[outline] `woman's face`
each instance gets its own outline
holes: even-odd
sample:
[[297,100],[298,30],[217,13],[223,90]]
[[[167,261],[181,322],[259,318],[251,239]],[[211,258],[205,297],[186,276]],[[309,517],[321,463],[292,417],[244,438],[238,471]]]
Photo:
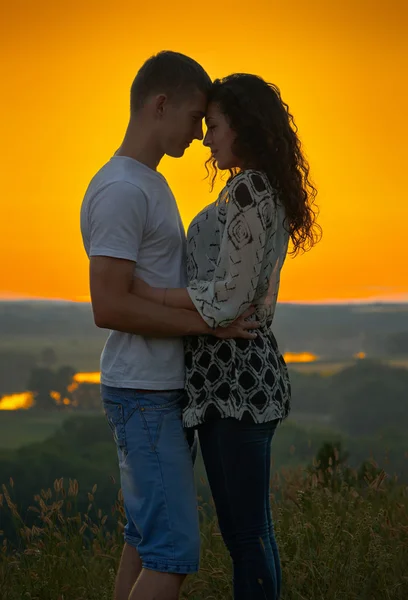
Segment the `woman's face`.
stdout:
[[232,148],[236,135],[231,128],[225,116],[221,111],[218,104],[212,102],[209,105],[206,114],[207,131],[203,143],[205,146],[209,147],[213,156],[217,162],[217,167],[221,170],[230,169],[236,167],[240,167],[240,161],[233,153]]

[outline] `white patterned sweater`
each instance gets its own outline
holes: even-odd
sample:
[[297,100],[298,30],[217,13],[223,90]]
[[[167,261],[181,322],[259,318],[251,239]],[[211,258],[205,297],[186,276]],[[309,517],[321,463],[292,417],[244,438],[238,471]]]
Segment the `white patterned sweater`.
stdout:
[[185,427],[197,426],[209,419],[231,417],[239,419],[248,418],[258,423],[287,417],[290,407],[290,384],[287,369],[271,329],[279,288],[280,272],[287,253],[289,236],[284,226],[285,212],[265,173],[247,169],[235,176],[223,189],[216,202],[203,209],[191,223],[187,237],[189,295],[204,320],[212,327],[228,325],[252,305],[256,305],[256,318],[262,323],[255,340],[236,339],[222,340],[210,335],[185,338],[186,378],[187,401],[182,415]]

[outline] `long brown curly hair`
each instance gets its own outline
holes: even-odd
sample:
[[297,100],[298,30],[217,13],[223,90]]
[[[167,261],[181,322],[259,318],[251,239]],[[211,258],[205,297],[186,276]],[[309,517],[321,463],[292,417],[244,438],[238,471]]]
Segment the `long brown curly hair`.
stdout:
[[[280,202],[284,205],[286,213],[285,223],[293,245],[291,254],[295,255],[302,251],[308,251],[321,237],[321,227],[316,222],[318,211],[315,202],[317,191],[309,177],[309,165],[303,154],[297,127],[287,105],[282,99],[278,87],[265,81],[260,77],[249,74],[236,73],[214,81],[209,97],[209,102],[215,102],[227,119],[236,136],[232,150],[235,155],[245,167],[263,171],[278,194]],[[212,171],[211,182],[212,190],[218,173],[216,158],[210,157],[206,162],[207,175]],[[239,167],[230,170],[230,179],[240,172]]]

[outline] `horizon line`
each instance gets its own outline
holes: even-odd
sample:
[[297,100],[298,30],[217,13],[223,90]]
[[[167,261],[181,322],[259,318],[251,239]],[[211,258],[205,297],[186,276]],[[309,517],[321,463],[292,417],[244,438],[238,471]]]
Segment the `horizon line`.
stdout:
[[[363,298],[347,298],[343,299],[333,298],[328,298],[316,300],[278,300],[278,304],[294,305],[354,305],[395,304],[408,304],[408,293],[403,293],[390,296],[375,296]],[[73,299],[44,297],[38,296],[29,296],[22,294],[17,294],[10,292],[0,292],[0,303],[17,302],[33,302],[79,304],[90,304],[90,297],[78,297]]]

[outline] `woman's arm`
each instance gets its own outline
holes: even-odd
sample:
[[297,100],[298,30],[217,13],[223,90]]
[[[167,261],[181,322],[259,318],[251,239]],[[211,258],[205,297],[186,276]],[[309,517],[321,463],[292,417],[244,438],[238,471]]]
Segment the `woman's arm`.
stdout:
[[262,271],[265,254],[266,234],[269,229],[277,229],[277,213],[274,199],[261,174],[253,171],[239,173],[227,187],[227,214],[218,258],[211,281],[194,280],[190,282],[188,289],[190,297],[201,316],[210,327],[226,327],[253,304]]
[[[163,304],[165,299],[164,295],[171,291],[172,301],[179,301],[188,304],[185,308],[193,310],[197,312],[188,294],[186,289],[182,288],[177,289],[157,288],[151,286],[139,278],[134,278],[132,286],[131,293],[143,299],[151,301],[159,304]],[[259,328],[260,324],[257,320],[248,322],[247,319],[253,315],[256,309],[251,307],[227,327],[218,327],[205,333],[211,334],[221,339],[241,338],[246,339],[255,339],[256,335],[255,330]]]
[[140,279],[135,278],[132,292],[145,299],[171,307],[198,311],[207,324],[213,328],[219,326],[226,327],[247,310],[252,304],[260,276],[265,247],[265,232],[276,214],[271,197],[261,176],[255,173],[242,173],[234,179],[228,191],[227,217],[217,263],[211,280],[193,280],[187,288],[154,288]]
[[140,278],[135,278],[133,282],[131,292],[141,298],[173,308],[182,308],[195,311],[197,310],[188,293],[187,288],[159,288],[151,286]]

